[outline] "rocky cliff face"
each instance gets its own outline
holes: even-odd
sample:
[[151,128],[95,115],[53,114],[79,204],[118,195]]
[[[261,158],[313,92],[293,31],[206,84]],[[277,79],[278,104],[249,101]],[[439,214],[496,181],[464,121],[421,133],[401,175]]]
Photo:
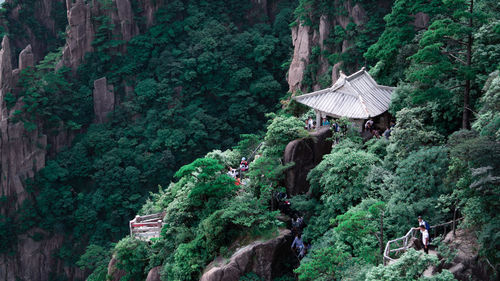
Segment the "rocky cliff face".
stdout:
[[[21,99],[11,108],[6,108],[5,95],[13,90],[21,70],[27,67],[33,66],[34,58],[30,44],[20,53],[18,65],[21,67],[13,70],[13,65],[11,59],[13,55],[9,38],[4,36],[0,53],[0,108],[1,112],[0,127],[0,163],[1,167],[0,194],[8,199],[0,207],[0,215],[11,217],[15,216],[17,210],[26,199],[30,196],[25,187],[26,179],[33,177],[35,173],[45,166],[46,151],[48,137],[38,130],[26,131],[22,122],[12,122],[12,114],[24,105]],[[54,252],[60,247],[63,241],[63,235],[50,235],[39,229],[32,229],[16,238],[18,242],[14,244],[15,255],[0,255],[0,280],[48,280],[50,272],[65,272],[68,276],[82,278],[84,273],[77,269],[65,267],[64,262],[53,257]],[[39,241],[34,240],[35,233],[45,235],[50,238]]]
[[[31,45],[32,50],[35,61],[38,61],[44,57],[48,49],[54,41],[48,38],[57,38],[57,33],[61,32],[64,27],[60,25],[61,22],[65,23],[65,19],[57,16],[58,9],[64,9],[65,0],[44,0],[38,1],[16,0],[6,0],[5,2],[10,9],[10,12],[5,19],[0,23],[11,34],[18,33],[22,33],[22,36],[16,36],[10,39],[12,53],[16,54],[28,45]],[[28,16],[35,19],[36,25],[26,23],[26,12],[31,9],[34,12]],[[13,65],[16,66],[17,62],[13,62]],[[16,30],[8,30],[11,28]]]
[[276,267],[280,264],[280,255],[284,253],[287,255],[293,255],[290,250],[292,239],[291,231],[287,229],[280,231],[280,235],[273,239],[266,241],[261,241],[255,242],[238,250],[232,256],[229,262],[221,265],[217,264],[210,264],[205,272],[199,281],[231,281],[238,280],[244,275],[251,272],[256,273],[262,280],[271,281],[274,272],[279,271]]
[[[134,13],[130,0],[113,0],[108,6],[97,0],[88,1],[80,0],[66,0],[68,22],[69,28],[67,29],[66,44],[63,50],[62,64],[69,67],[74,70],[82,63],[86,53],[94,51],[92,44],[99,26],[94,19],[98,17],[109,17],[110,23],[114,26],[112,32],[113,36],[119,40],[128,41],[134,36],[139,34],[140,28],[139,24],[134,19]],[[155,19],[154,16],[159,7],[159,1],[144,0],[140,0],[137,4],[142,12],[138,16],[145,17],[145,28],[149,27],[154,24]],[[126,45],[122,45],[118,51],[122,52],[126,51]]]
[[[372,11],[366,11],[360,1],[342,0],[337,0],[332,3],[333,7],[332,10],[343,11],[335,14],[324,14],[320,16],[316,25],[305,25],[302,21],[292,28],[292,40],[294,48],[294,52],[288,73],[288,77],[289,91],[293,93],[299,90],[303,92],[308,90],[303,83],[304,77],[307,67],[313,63],[317,64],[312,86],[312,90],[318,90],[323,87],[319,82],[326,75],[330,76],[332,85],[338,79],[341,66],[345,70],[357,70],[362,65],[343,65],[343,61],[339,61],[333,65],[330,64],[325,54],[341,54],[346,52],[350,48],[355,47],[352,39],[343,37],[335,32],[336,25],[346,30],[349,24],[355,24],[359,30],[364,30],[364,26],[373,15]],[[388,0],[378,0],[374,5],[380,9],[389,11],[392,1]],[[314,47],[319,48],[313,62],[311,61]],[[339,41],[342,43],[332,44],[331,41]]]

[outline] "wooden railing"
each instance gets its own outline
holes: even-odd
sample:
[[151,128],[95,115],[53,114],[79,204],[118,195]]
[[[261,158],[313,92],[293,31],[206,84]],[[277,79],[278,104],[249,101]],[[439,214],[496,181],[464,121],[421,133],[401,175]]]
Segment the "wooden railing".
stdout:
[[[409,247],[409,242],[416,236],[419,231],[418,229],[411,228],[406,234],[405,236],[392,240],[388,241],[385,248],[384,253],[383,262],[385,266],[392,261],[395,261],[396,259],[390,257],[390,254],[398,254],[406,251]],[[461,218],[454,220],[441,224],[435,225],[430,227],[430,231],[429,235],[433,238],[435,238],[441,235],[447,235],[448,227],[452,227],[449,229],[454,231],[459,220],[463,219]]]
[[147,241],[153,238],[157,238],[160,236],[161,230],[164,224],[163,222],[163,218],[165,214],[164,212],[160,213],[141,216],[137,215],[134,219],[129,222],[130,233],[131,237]]

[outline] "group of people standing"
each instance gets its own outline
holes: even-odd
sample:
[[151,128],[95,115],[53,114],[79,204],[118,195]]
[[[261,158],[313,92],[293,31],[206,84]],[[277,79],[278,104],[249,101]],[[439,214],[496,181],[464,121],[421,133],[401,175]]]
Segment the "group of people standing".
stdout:
[[[340,127],[338,123],[337,122],[333,122],[333,123],[325,117],[323,117],[321,121],[321,126],[331,126],[334,131],[336,132],[340,131]],[[316,121],[314,121],[312,117],[310,117],[306,120],[305,121],[305,129],[310,130],[316,129],[317,126]]]
[[243,173],[247,172],[249,168],[248,163],[245,157],[242,157],[239,168],[237,169],[233,168],[229,166],[228,169],[227,175],[235,179],[235,185],[241,185],[241,179],[242,173]]
[[386,139],[390,139],[389,138],[395,125],[395,123],[394,122],[390,122],[390,126],[386,127],[385,131],[383,132],[375,127],[374,125],[374,121],[371,119],[370,119],[364,124],[365,131],[369,132],[376,138],[381,138],[382,136],[386,138]]

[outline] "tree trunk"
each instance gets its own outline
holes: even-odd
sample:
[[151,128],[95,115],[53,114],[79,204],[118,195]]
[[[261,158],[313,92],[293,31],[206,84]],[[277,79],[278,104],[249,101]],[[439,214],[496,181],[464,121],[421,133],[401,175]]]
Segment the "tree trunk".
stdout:
[[[463,110],[462,125],[462,129],[470,129],[470,116],[471,112],[470,105],[470,99],[471,81],[468,74],[467,75],[465,83],[464,99]],[[466,54],[467,58],[467,71],[471,71],[471,64],[472,50],[473,38],[472,33],[468,33],[467,50]],[[470,15],[469,22],[468,26],[472,29],[473,25],[473,21],[472,17],[473,11],[474,0],[470,0],[470,4],[469,9]]]

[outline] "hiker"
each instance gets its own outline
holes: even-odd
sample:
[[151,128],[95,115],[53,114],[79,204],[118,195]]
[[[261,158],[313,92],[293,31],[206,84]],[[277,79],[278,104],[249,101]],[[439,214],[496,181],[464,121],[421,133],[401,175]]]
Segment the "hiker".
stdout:
[[240,186],[241,184],[241,180],[239,175],[237,175],[235,179],[235,184],[236,186]]
[[387,127],[386,128],[386,129],[383,134],[383,136],[387,139],[389,139],[390,136],[392,131],[391,128]]
[[330,126],[330,124],[329,120],[325,117],[323,117],[323,120],[321,125],[324,126]]
[[369,119],[365,124],[365,130],[367,131],[371,131],[372,127],[374,123],[375,122],[371,119]]
[[237,170],[232,168],[232,167],[229,166],[227,175],[233,178],[237,178],[236,177],[238,173]]
[[247,162],[245,157],[242,157],[242,159],[240,165],[240,170],[241,172],[245,172],[248,171],[248,162]]
[[291,249],[296,253],[302,251],[302,250],[304,246],[300,233],[297,233],[293,242],[291,246]]
[[311,247],[311,245],[309,243],[305,242],[302,244],[304,245],[299,253],[298,257],[300,261],[303,257],[304,258],[308,251]]
[[422,240],[424,251],[427,255],[428,254],[430,241],[430,236],[428,231],[425,226],[426,225],[420,225],[419,228],[422,235]]
[[309,130],[313,129],[314,123],[313,119],[311,118],[313,117],[309,117],[307,121],[307,129]]
[[428,223],[422,219],[422,216],[418,216],[419,227],[420,226],[422,226],[423,225],[426,229],[429,233],[430,231],[430,227]]
[[303,217],[299,217],[295,215],[294,214],[294,218],[292,218],[292,233],[300,233],[302,232],[303,224]]

